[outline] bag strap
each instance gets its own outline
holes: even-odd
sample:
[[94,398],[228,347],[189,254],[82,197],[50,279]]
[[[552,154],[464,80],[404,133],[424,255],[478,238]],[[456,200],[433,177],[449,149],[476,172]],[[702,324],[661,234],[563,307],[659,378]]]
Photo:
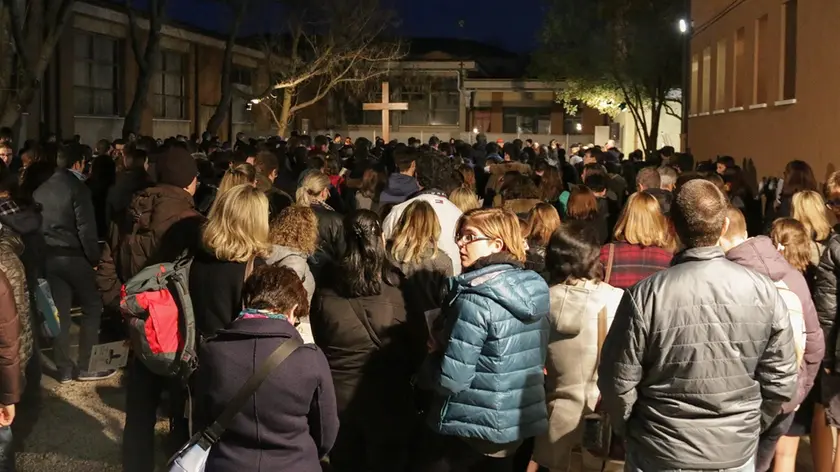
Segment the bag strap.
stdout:
[[608,284],[610,283],[614,261],[615,245],[614,243],[609,243],[609,252],[607,266],[606,268],[604,282]]
[[255,262],[255,258],[253,257],[248,260],[248,261],[246,265],[244,277],[243,282],[248,280],[247,279],[252,275],[254,268]]
[[598,312],[597,335],[597,348],[595,368],[592,375],[592,381],[594,381],[596,377],[600,363],[601,357],[601,353],[605,340],[608,331],[607,326],[607,307],[606,305]]
[[353,298],[348,299],[348,300],[353,310],[357,316],[360,322],[367,332],[373,342],[377,347],[381,347],[381,341],[371,326],[364,309],[357,299]]
[[303,345],[299,340],[293,338],[282,343],[262,364],[233,397],[219,416],[202,434],[203,438],[209,442],[208,446],[212,446],[218,441],[233,419],[242,409],[245,403],[256,391],[265,380],[269,374],[291,355],[298,348]]

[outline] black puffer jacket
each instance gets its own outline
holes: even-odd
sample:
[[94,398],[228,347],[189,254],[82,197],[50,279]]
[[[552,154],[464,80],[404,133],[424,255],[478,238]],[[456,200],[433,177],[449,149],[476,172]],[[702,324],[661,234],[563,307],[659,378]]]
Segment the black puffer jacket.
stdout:
[[344,240],[344,232],[343,219],[342,215],[329,206],[323,203],[315,203],[310,205],[316,216],[318,224],[318,234],[317,247],[315,252],[309,259],[310,268],[317,281],[320,278],[322,269],[328,264],[340,261],[344,254],[346,248]]
[[94,207],[90,191],[81,180],[68,170],[59,168],[47,181],[37,188],[33,195],[34,200],[41,205],[43,221],[42,228],[49,254],[85,257],[93,266],[99,262],[100,255]]
[[757,437],[796,392],[797,361],[788,311],[777,289],[769,278],[728,260],[719,247],[691,248],[675,257],[674,266],[645,279],[629,289],[620,304],[602,350],[598,383],[603,403],[611,417],[614,426],[627,439],[627,448],[660,469],[696,469],[700,463],[707,469],[726,469],[744,466],[756,453]]
[[825,358],[823,365],[836,373],[840,373],[840,344],[838,344],[838,327],[836,322],[838,313],[838,276],[840,276],[840,235],[834,235],[826,242],[826,248],[814,273],[814,280],[813,299],[825,340]]

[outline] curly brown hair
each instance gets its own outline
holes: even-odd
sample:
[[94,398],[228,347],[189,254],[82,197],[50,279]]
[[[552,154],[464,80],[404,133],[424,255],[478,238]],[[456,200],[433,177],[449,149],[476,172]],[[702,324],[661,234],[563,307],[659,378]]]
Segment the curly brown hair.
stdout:
[[313,254],[317,246],[317,219],[313,210],[306,206],[295,205],[286,208],[276,217],[272,220],[270,226],[269,240],[272,245],[284,246],[299,250],[309,255]]

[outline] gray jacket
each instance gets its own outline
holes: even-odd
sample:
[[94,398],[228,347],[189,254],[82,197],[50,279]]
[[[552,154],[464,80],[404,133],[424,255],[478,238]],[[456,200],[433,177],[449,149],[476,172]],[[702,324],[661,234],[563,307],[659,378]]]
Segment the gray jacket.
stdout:
[[728,469],[742,466],[755,455],[758,436],[796,391],[797,360],[788,312],[777,289],[769,278],[728,260],[719,247],[691,248],[675,257],[674,266],[645,279],[629,289],[619,307],[603,348],[598,381],[603,403],[617,431],[626,438],[628,451],[663,469],[696,469],[701,463],[704,469]]
[[266,259],[266,263],[270,265],[276,265],[292,269],[301,279],[308,296],[309,302],[311,304],[315,288],[315,280],[309,268],[307,261],[307,255],[299,250],[284,246],[274,245],[271,255]]

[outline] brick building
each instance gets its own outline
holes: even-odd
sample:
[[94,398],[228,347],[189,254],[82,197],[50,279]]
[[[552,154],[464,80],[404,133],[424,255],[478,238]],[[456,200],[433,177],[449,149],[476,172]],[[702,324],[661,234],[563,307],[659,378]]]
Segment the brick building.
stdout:
[[840,17],[840,2],[832,0],[694,0],[692,4],[693,35],[691,43],[691,69],[689,145],[697,160],[714,158],[718,155],[731,155],[738,161],[749,157],[756,164],[757,176],[780,175],[786,163],[793,159],[804,159],[812,165],[818,179],[823,179],[834,167],[835,156],[832,141],[840,121],[840,108],[832,105],[832,98],[838,79],[834,71],[840,70],[840,56],[833,51],[830,33],[834,28],[834,19]]
[[[133,98],[138,70],[128,36],[129,16],[118,6],[76,1],[73,14],[56,49],[42,84],[41,92],[22,119],[20,136],[31,137],[50,131],[65,137],[79,134],[84,142],[91,143],[98,139],[119,137],[122,132],[123,118]],[[224,38],[167,23],[162,29],[160,71],[153,77],[149,97],[149,106],[142,115],[141,133],[159,137],[200,133],[213,113],[221,95],[220,77],[225,44]],[[263,55],[261,51],[237,46],[233,58],[233,79],[235,86],[246,92],[257,86],[264,86],[267,79],[262,77],[258,65]],[[246,97],[235,95],[228,118],[218,132],[225,138],[239,131],[256,130],[258,114],[246,111]],[[140,29],[147,28],[147,22],[140,19]]]

